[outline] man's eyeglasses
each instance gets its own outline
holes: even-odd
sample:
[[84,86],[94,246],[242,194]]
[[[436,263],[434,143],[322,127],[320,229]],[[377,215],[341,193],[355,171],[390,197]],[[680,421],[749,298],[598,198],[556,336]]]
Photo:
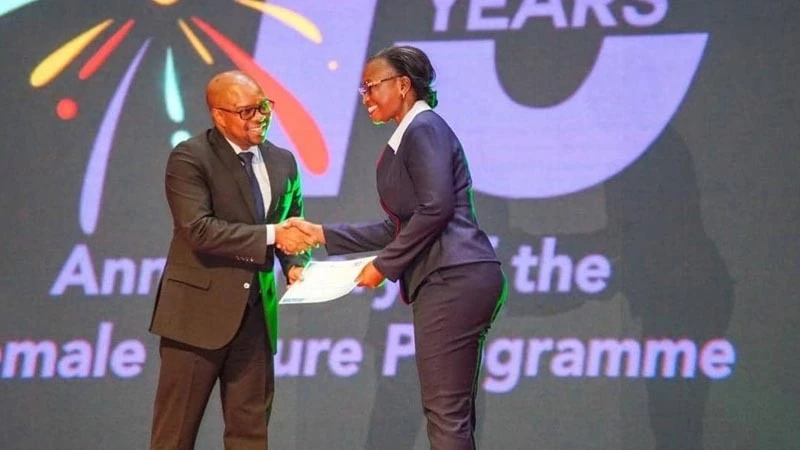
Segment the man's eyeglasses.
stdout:
[[252,119],[255,115],[256,111],[260,112],[261,115],[269,115],[274,108],[275,102],[270,99],[264,99],[259,105],[246,107],[234,110],[218,107],[215,108],[230,113],[237,113],[242,120],[247,120]]
[[398,75],[391,76],[380,80],[368,83],[366,82],[362,83],[358,88],[358,91],[361,96],[366,96],[369,92],[371,95],[372,88],[384,82],[392,79],[397,78],[403,76],[398,74]]

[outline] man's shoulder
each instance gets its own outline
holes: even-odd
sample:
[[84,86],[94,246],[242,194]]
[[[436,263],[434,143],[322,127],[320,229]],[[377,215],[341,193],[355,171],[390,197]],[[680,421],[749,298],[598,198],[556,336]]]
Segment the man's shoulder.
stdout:
[[271,157],[283,159],[289,159],[294,160],[294,153],[287,149],[279,146],[275,144],[269,140],[265,140],[265,142],[259,146],[261,150],[265,157]]
[[220,145],[216,143],[213,134],[213,129],[208,129],[189,138],[179,143],[172,149],[172,153],[189,154],[197,157],[201,157],[213,153],[213,149],[214,145]]
[[203,145],[208,145],[209,140],[207,134],[208,130],[195,134],[174,144],[172,150],[174,151],[182,148],[191,147],[195,147]]
[[198,133],[176,145],[176,148],[183,146],[193,148],[199,148],[201,147],[210,148],[212,144],[213,140],[213,129],[207,129],[202,132]]

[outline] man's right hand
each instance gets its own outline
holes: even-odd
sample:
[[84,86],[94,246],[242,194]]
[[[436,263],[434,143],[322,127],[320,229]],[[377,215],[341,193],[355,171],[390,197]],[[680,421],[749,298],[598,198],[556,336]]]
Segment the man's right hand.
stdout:
[[317,244],[326,244],[326,242],[322,226],[318,224],[307,221],[300,217],[291,217],[284,222],[287,223],[291,226],[300,230],[307,235],[313,238]]
[[320,242],[324,243],[324,237],[321,226],[312,224],[300,218],[290,218],[280,223],[275,226],[275,246],[286,254],[299,254],[319,245]]

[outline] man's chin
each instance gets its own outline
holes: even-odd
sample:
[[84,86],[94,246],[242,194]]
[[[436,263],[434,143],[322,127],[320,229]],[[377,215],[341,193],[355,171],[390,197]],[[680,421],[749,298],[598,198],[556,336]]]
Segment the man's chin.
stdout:
[[266,132],[264,132],[260,134],[255,134],[255,133],[250,136],[250,143],[253,145],[258,145],[263,144],[266,140]]

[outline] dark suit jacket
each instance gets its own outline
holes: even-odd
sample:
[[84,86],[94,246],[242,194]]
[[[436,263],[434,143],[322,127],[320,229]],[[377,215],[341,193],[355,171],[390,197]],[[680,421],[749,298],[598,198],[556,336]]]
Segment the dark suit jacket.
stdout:
[[[276,253],[285,274],[291,265],[304,265],[308,255],[288,256],[266,244],[265,222],[258,219],[246,172],[233,149],[218,130],[211,129],[178,145],[171,153],[167,163],[165,184],[167,200],[173,217],[173,235],[155,304],[150,330],[158,335],[201,348],[216,349],[229,343],[239,328],[250,293],[256,271],[272,271]],[[266,223],[277,223],[290,216],[303,216],[303,203],[296,161],[290,152],[267,142],[260,147],[269,175],[272,198],[267,210]],[[276,293],[275,285],[261,287]]]
[[324,227],[326,247],[330,255],[380,250],[374,262],[375,267],[391,281],[400,280],[405,301],[413,301],[417,289],[429,274],[437,269],[482,261],[499,262],[486,234],[478,227],[473,206],[471,178],[463,150],[456,136],[443,119],[433,111],[425,111],[418,114],[408,126],[396,153],[388,146],[384,148],[377,167],[377,186],[381,204],[389,216],[385,221],[363,224],[338,224]]

